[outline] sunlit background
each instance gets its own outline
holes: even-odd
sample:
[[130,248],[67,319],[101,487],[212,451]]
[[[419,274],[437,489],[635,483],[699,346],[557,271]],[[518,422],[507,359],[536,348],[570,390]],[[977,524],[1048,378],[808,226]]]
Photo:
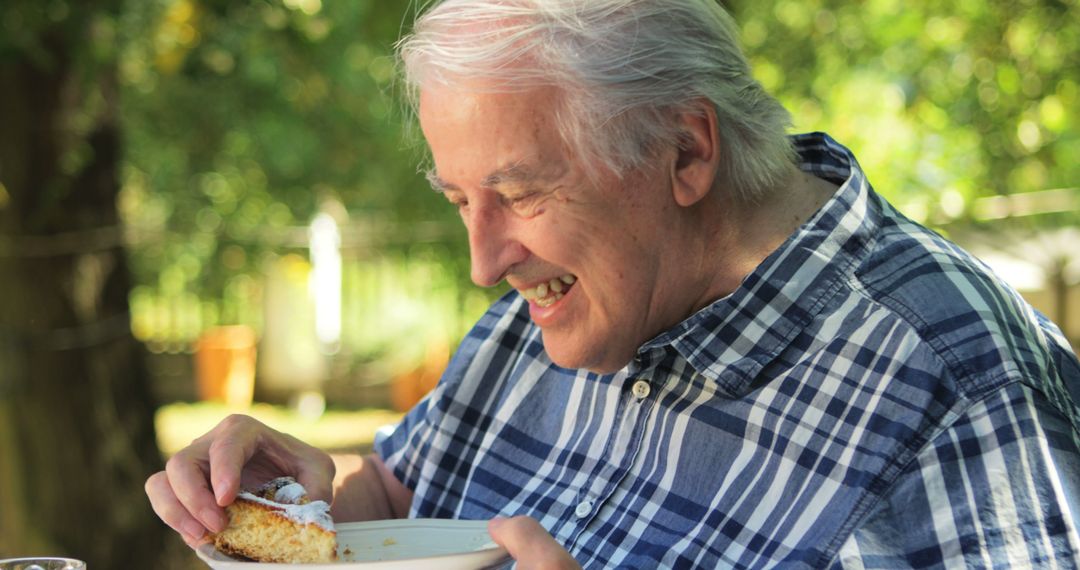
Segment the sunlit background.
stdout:
[[[89,86],[65,123],[76,136],[58,159],[60,173],[77,173],[100,156],[86,134],[105,109],[117,109],[121,141],[116,224],[58,236],[20,237],[0,224],[0,258],[71,256],[81,259],[73,296],[91,298],[94,276],[109,273],[91,253],[123,246],[132,276],[129,309],[117,325],[135,336],[145,356],[159,452],[165,458],[233,411],[244,411],[327,449],[366,449],[376,428],[392,422],[434,384],[460,339],[501,290],[480,290],[468,282],[467,241],[453,209],[428,188],[420,169],[426,154],[393,77],[392,44],[410,20],[415,2],[290,0],[152,0],[77,4],[67,0],[17,1],[0,8],[0,57],[48,63],[42,30],[73,20],[87,23],[74,65],[109,72],[111,80]],[[852,148],[876,188],[903,211],[975,252],[1063,328],[1075,347],[1080,343],[1080,19],[1077,0],[926,1],[743,0],[728,2],[759,80],[793,112],[795,132],[822,130]],[[0,221],[16,195],[0,167]],[[158,568],[200,567],[182,553],[164,556]],[[0,321],[0,341],[20,334]],[[16,553],[0,539],[0,555]]]
[[[423,146],[401,128],[408,121],[394,85],[389,50],[405,20],[404,6],[372,2],[323,3],[313,0],[237,4],[180,0],[141,3],[112,25],[126,39],[120,61],[127,146],[120,203],[138,283],[131,296],[133,332],[156,354],[190,354],[198,337],[217,325],[251,325],[272,353],[294,352],[278,365],[318,369],[317,376],[339,379],[375,366],[383,380],[449,352],[493,295],[468,285],[466,248],[457,221],[417,174]],[[793,111],[795,132],[824,130],[852,148],[877,189],[908,214],[979,251],[1058,319],[1080,326],[1043,297],[1055,297],[1054,286],[1080,281],[1073,233],[1080,201],[1080,135],[1076,129],[1080,104],[1080,22],[1074,2],[906,2],[886,0],[860,2],[730,2],[759,79]],[[337,224],[341,249],[341,333],[333,347],[318,344],[312,330],[320,299],[332,293],[313,288],[312,222],[318,215]]]

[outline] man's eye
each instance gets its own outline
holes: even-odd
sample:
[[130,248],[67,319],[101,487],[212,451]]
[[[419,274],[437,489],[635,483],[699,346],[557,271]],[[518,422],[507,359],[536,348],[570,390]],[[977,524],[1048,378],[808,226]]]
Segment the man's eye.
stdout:
[[512,207],[521,207],[527,205],[532,202],[537,195],[536,191],[528,193],[505,197],[503,201]]
[[516,215],[523,218],[531,218],[536,216],[543,212],[542,203],[543,205],[542,194],[538,192],[530,192],[523,194],[504,198],[504,204]]

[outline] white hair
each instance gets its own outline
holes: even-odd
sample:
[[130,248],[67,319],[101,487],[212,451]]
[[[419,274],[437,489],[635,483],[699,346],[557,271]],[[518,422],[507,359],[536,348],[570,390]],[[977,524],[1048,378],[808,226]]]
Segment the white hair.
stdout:
[[720,184],[725,184],[739,197],[751,200],[780,185],[791,170],[795,155],[786,133],[791,115],[752,77],[750,66],[738,45],[734,22],[715,0],[442,0],[419,16],[412,32],[396,44],[401,65],[414,107],[420,88],[433,82],[451,84],[465,80],[480,80],[492,90],[515,91],[552,86],[562,95],[554,113],[561,137],[571,150],[601,163],[620,175],[647,164],[651,150],[663,142],[683,142],[685,135],[675,117],[680,113],[699,111],[702,98],[711,102],[717,113],[721,155]]

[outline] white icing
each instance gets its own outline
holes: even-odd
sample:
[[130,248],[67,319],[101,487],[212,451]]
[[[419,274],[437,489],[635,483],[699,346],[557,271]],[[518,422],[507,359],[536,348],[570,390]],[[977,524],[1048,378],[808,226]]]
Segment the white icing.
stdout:
[[306,491],[302,485],[294,482],[278,489],[275,494],[275,500],[280,503],[295,504],[299,503],[301,498],[306,495]]
[[[301,525],[314,524],[331,532],[335,531],[333,521],[329,513],[330,505],[324,501],[313,501],[302,505],[298,504],[289,504],[268,500],[248,492],[240,492],[238,498],[266,505],[278,511],[291,520]],[[281,498],[280,491],[274,497]],[[300,487],[302,496],[304,487]],[[299,483],[294,485],[299,487]]]

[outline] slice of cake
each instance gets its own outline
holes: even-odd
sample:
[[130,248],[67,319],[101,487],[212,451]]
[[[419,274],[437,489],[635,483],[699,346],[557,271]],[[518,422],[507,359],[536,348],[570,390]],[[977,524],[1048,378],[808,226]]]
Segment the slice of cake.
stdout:
[[228,528],[214,536],[214,544],[218,550],[231,556],[238,556],[260,562],[299,563],[330,562],[336,560],[336,534],[326,501],[310,501],[304,488],[291,477],[282,477],[271,481],[256,490],[240,492],[233,504],[225,508],[229,518]]

